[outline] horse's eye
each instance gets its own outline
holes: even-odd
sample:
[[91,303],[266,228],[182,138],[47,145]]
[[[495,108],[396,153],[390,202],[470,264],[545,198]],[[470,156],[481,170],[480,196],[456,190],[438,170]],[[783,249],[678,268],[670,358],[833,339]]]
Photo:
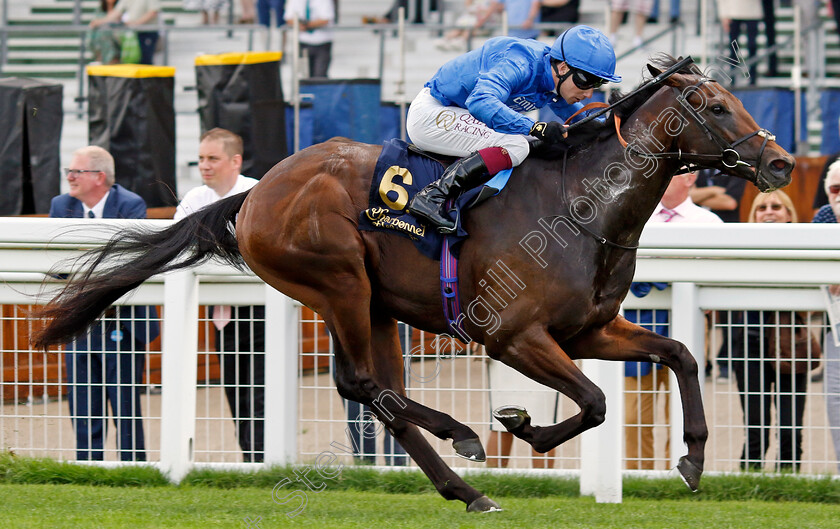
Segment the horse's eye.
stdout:
[[711,108],[712,113],[716,115],[721,115],[725,113],[725,108],[720,104],[714,104]]

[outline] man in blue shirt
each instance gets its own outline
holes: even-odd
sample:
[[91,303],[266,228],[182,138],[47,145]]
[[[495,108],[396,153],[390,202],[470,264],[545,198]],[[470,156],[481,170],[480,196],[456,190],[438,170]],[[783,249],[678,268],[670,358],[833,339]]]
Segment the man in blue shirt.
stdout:
[[592,96],[593,90],[609,81],[620,82],[621,78],[615,74],[615,53],[607,37],[596,29],[581,25],[566,30],[551,47],[534,40],[505,37],[491,38],[481,47],[444,64],[411,103],[407,118],[407,131],[413,143],[425,150],[462,158],[450,165],[440,178],[419,192],[406,208],[408,212],[445,233],[453,232],[455,226],[444,210],[445,200],[486,182],[499,171],[520,165],[529,153],[528,135],[550,143],[559,143],[566,137],[565,126],[559,122],[537,122],[521,113],[549,106],[560,119],[567,119],[582,107],[581,101]]

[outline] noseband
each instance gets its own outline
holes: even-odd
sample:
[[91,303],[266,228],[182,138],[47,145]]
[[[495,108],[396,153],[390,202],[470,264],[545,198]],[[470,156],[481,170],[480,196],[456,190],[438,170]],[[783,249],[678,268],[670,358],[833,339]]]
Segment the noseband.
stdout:
[[[754,167],[758,176],[763,155],[768,141],[775,141],[775,136],[768,130],[761,128],[742,137],[732,142],[728,142],[717,132],[711,129],[699,113],[689,102],[686,93],[692,93],[706,83],[718,81],[703,77],[696,84],[677,95],[676,99],[694,121],[719,148],[721,152],[716,154],[683,153],[679,148],[677,152],[650,153],[642,152],[632,146],[627,144],[619,134],[619,138],[624,146],[632,151],[640,157],[659,159],[675,159],[686,162],[686,169],[692,170],[703,165],[718,161],[728,168],[733,168],[741,166]],[[764,139],[754,164],[743,161],[735,147],[755,136],[759,136]]]

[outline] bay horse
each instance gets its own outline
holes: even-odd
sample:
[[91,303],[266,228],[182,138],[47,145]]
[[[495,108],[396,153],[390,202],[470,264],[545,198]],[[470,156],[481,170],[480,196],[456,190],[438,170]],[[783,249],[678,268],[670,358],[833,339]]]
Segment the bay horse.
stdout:
[[[684,415],[684,438],[688,451],[677,467],[689,488],[697,490],[704,465],[704,447],[708,435],[695,361],[685,345],[632,324],[618,314],[632,282],[639,236],[673,175],[685,165],[714,168],[755,183],[762,192],[788,185],[794,161],[751,117],[737,98],[690,63],[668,78],[621,103],[588,141],[562,153],[535,153],[515,170],[505,191],[466,213],[463,223],[470,235],[460,249],[459,291],[469,317],[461,321],[464,334],[485,345],[488,356],[573,399],[580,412],[554,425],[533,426],[525,410],[512,406],[496,415],[510,431],[542,453],[605,421],[605,395],[576,366],[573,360],[652,361],[672,369],[678,381]],[[49,321],[32,342],[38,347],[61,343],[84,332],[114,301],[157,273],[188,267],[212,257],[250,269],[271,286],[320,313],[335,339],[335,380],[340,396],[369,405],[445,498],[462,500],[470,511],[497,511],[498,505],[455,474],[422,436],[419,427],[442,439],[452,439],[456,454],[479,462],[485,458],[477,433],[452,417],[406,398],[396,320],[438,334],[450,332],[441,308],[439,263],[420,254],[409,239],[393,234],[357,230],[360,212],[367,208],[372,175],[381,147],[337,138],[300,151],[275,165],[252,190],[217,202],[160,231],[124,230],[92,252],[63,290],[38,314]],[[670,56],[651,59],[648,70],[655,76],[677,61]],[[503,265],[507,279],[493,272]],[[488,278],[496,281],[490,296]]]

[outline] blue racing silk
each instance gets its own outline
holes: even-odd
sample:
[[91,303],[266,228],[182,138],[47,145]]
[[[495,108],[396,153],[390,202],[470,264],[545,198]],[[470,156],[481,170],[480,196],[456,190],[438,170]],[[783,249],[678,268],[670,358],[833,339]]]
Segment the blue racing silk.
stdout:
[[528,135],[535,122],[521,113],[549,106],[562,121],[584,106],[580,103],[569,104],[555,93],[555,86],[550,65],[549,46],[534,40],[511,37],[497,37],[489,40],[481,47],[452,60],[443,65],[425,85],[430,88],[430,94],[445,106],[456,106],[467,109],[470,114],[496,131],[502,133]]

